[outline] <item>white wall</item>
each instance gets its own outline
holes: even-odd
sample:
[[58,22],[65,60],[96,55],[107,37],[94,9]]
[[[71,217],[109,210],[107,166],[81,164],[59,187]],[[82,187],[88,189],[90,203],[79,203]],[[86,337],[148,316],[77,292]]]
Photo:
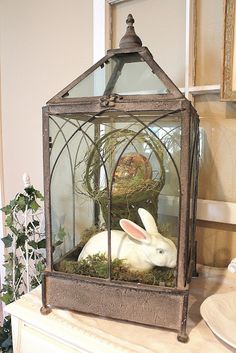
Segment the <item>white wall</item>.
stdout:
[[135,20],[134,26],[137,34],[141,38],[143,45],[148,47],[152,54],[155,60],[179,88],[184,86],[185,68],[184,64],[185,58],[185,22],[186,0],[132,0],[123,2],[113,6],[112,20],[113,22],[113,34],[112,43],[114,48],[119,46],[119,42],[126,30],[126,19],[128,14],[131,13]]
[[92,21],[93,15],[92,0],[19,0],[1,0],[0,5],[0,46],[2,119],[3,177],[5,197],[4,203],[9,201],[22,187],[21,177],[24,171],[28,172],[35,187],[43,190],[42,134],[41,121],[41,107],[53,96],[79,75],[92,64],[93,56],[93,46]]

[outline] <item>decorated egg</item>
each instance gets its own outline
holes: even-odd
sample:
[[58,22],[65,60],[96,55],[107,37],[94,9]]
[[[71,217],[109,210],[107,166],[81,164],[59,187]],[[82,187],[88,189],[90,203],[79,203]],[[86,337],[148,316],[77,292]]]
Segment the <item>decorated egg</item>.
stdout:
[[138,188],[140,184],[146,180],[151,179],[152,175],[152,167],[149,161],[146,157],[141,154],[135,153],[130,153],[121,157],[118,163],[117,167],[115,171],[114,178],[113,192],[117,192],[120,189],[125,187],[127,188],[132,187],[133,190],[136,186]]

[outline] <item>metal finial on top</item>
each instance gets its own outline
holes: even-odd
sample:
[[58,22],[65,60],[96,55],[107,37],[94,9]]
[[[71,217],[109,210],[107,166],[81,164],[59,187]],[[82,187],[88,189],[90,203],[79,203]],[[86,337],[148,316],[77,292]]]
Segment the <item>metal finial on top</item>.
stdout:
[[133,25],[135,21],[132,15],[133,14],[129,14],[126,20],[126,24],[129,26],[133,26]]
[[132,15],[133,14],[129,14],[126,21],[127,25],[127,29],[125,34],[120,41],[119,45],[121,49],[122,48],[132,48],[142,46],[142,42],[140,38],[136,35],[135,30],[133,25],[135,21]]

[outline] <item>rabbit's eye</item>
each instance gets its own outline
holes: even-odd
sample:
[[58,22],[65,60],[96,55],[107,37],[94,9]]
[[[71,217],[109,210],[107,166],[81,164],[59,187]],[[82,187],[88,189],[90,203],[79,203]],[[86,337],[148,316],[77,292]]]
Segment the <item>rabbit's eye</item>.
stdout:
[[156,250],[158,254],[164,254],[164,250],[163,249],[157,248]]

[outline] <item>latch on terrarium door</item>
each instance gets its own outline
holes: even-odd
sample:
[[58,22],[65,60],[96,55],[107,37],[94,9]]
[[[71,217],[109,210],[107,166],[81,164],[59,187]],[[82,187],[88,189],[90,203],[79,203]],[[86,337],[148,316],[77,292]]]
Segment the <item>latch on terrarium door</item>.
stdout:
[[114,107],[116,103],[117,102],[121,101],[123,98],[123,97],[117,94],[111,94],[111,95],[103,97],[100,98],[100,103],[101,107]]

